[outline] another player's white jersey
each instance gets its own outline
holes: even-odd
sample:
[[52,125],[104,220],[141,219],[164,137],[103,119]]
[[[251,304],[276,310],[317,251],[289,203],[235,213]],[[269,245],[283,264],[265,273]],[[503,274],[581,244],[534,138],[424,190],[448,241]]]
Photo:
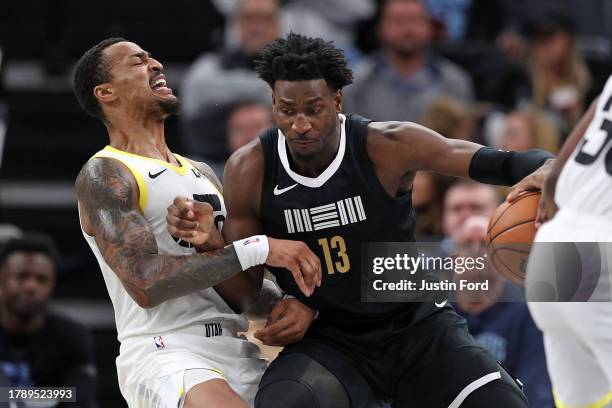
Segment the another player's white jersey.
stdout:
[[[176,196],[186,196],[193,199],[210,203],[214,211],[216,226],[220,229],[225,218],[226,211],[222,195],[208,179],[203,175],[187,160],[179,155],[175,155],[181,166],[175,166],[163,161],[140,156],[121,151],[108,146],[96,154],[92,158],[104,157],[118,160],[127,166],[136,179],[139,190],[139,204],[145,218],[152,227],[160,254],[187,255],[195,252],[191,245],[171,236],[167,230],[166,216],[168,207]],[[139,306],[129,295],[116,275],[103,258],[94,238],[84,232],[84,236],[92,249],[100,265],[114,309],[119,341],[146,336],[151,338],[188,327],[196,323],[202,324],[208,321],[220,322],[235,327],[237,331],[246,331],[249,325],[245,318],[234,313],[213,288],[207,289],[174,299],[168,300],[153,308],[145,309]]]
[[604,89],[597,103],[595,116],[588,127],[583,138],[579,143],[564,167],[557,183],[555,200],[561,209],[565,207],[575,210],[612,219],[612,75],[608,80]]

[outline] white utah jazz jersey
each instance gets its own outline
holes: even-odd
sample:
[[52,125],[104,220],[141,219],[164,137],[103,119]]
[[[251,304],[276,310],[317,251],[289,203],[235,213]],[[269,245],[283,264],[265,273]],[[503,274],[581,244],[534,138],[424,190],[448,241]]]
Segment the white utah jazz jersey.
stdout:
[[556,187],[555,200],[561,209],[566,207],[574,210],[608,218],[612,220],[612,77],[610,77],[597,103],[596,112],[582,139],[563,168]]
[[[182,166],[175,166],[164,161],[136,155],[107,146],[91,158],[109,158],[118,160],[127,166],[135,178],[139,189],[139,205],[144,216],[152,228],[157,243],[159,254],[186,255],[196,252],[190,245],[171,236],[167,229],[166,215],[168,207],[176,196],[186,196],[193,199],[210,203],[213,207],[217,227],[221,229],[226,213],[223,197],[211,181],[204,176],[187,160],[179,155],[174,154]],[[248,324],[245,318],[234,313],[213,288],[207,289],[174,299],[168,300],[153,308],[145,309],[139,306],[129,295],[116,275],[103,258],[94,238],[84,232],[84,236],[92,249],[99,263],[114,309],[119,341],[144,336],[159,336],[197,323],[201,324],[209,321],[231,323],[235,323],[237,331],[246,331]]]

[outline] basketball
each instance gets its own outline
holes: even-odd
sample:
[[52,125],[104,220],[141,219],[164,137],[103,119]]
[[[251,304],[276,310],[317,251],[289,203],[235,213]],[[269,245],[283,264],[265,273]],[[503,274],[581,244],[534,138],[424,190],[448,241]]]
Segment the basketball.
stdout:
[[539,201],[541,196],[541,192],[528,192],[521,195],[512,203],[506,201],[498,207],[490,221],[487,234],[488,252],[494,266],[498,272],[507,279],[515,283],[522,285],[524,281],[529,252],[536,233],[535,222]]

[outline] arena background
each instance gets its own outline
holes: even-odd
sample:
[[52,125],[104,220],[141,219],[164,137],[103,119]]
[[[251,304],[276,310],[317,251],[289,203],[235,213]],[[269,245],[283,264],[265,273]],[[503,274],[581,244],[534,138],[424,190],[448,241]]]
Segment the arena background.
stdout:
[[[224,0],[134,0],[128,1],[26,0],[1,0],[0,7],[0,218],[3,236],[13,235],[12,225],[23,231],[41,231],[53,236],[61,254],[53,306],[87,326],[94,335],[99,384],[98,399],[100,407],[125,406],[117,386],[114,359],[118,352],[112,307],[96,261],[81,234],[78,222],[73,182],[83,163],[107,143],[107,133],[100,122],[86,115],[78,105],[72,90],[71,73],[78,57],[93,44],[107,37],[121,36],[139,44],[164,64],[168,83],[180,96],[181,83],[191,64],[203,53],[220,51],[231,36],[231,26],[223,8]],[[481,0],[429,0],[429,4],[435,36],[431,49],[460,66],[472,77],[478,103],[469,104],[476,120],[470,137],[479,142],[488,141],[485,132],[492,116],[505,113],[531,94],[526,61],[504,54],[501,35],[512,30],[530,47],[525,23],[534,15],[559,12],[571,20],[577,45],[589,68],[591,79],[583,107],[598,93],[612,68],[612,4],[605,0],[525,1]],[[352,20],[346,29],[352,33],[355,60],[378,49],[376,24],[378,1],[355,0],[355,7],[370,7],[374,10]],[[171,117],[167,122],[167,141],[172,150],[189,155],[189,150],[181,144],[179,120]],[[281,1],[282,7],[310,7],[315,14],[322,11],[320,1]],[[462,35],[452,39],[448,29],[456,13],[466,25]],[[336,1],[349,12],[352,6],[350,0]],[[311,27],[307,34],[317,35],[317,27]],[[567,131],[559,128],[561,143]],[[283,32],[297,28],[282,26]]]

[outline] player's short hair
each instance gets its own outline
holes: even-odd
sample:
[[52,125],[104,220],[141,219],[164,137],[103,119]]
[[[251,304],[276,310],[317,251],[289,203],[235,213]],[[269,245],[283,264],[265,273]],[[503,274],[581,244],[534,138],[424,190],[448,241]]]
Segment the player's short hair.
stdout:
[[105,122],[103,110],[93,92],[94,87],[102,83],[107,82],[111,79],[110,70],[104,58],[103,53],[106,48],[116,43],[126,41],[124,38],[115,37],[106,39],[93,46],[82,55],[75,68],[73,81],[75,95],[81,107],[89,114]]
[[353,82],[353,74],[347,63],[344,53],[341,49],[335,47],[332,43],[319,38],[313,38],[294,33],[290,33],[286,38],[279,38],[264,48],[257,60],[255,69],[260,78],[265,81],[273,88],[276,80],[298,81],[305,80],[324,79],[332,89],[339,90]]
[[0,267],[3,266],[7,259],[13,254],[18,252],[37,253],[47,256],[55,266],[60,258],[59,257],[57,250],[51,238],[45,234],[37,233],[29,233],[19,237],[10,239],[4,242],[0,247]]

